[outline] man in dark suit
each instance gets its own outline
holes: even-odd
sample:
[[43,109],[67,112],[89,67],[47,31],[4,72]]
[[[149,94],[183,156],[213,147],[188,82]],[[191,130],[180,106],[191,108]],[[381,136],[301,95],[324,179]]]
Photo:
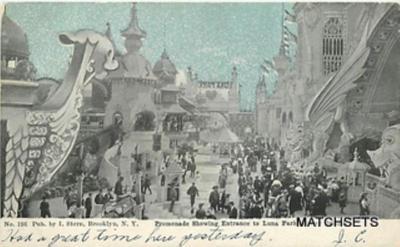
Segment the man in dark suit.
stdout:
[[42,198],[41,204],[40,202],[40,207],[41,217],[44,218],[50,218],[51,216],[50,210],[50,206],[44,195]]
[[171,201],[170,203],[169,212],[173,212],[174,205],[176,200],[177,200],[178,195],[176,189],[175,184],[172,184],[170,188],[171,188],[170,191],[170,201]]
[[90,192],[84,203],[86,211],[85,217],[88,218],[90,218],[92,209],[92,195]]
[[195,214],[195,218],[198,219],[205,219],[206,217],[206,212],[203,208],[203,205],[205,204],[201,203],[200,202],[199,207]]
[[233,219],[237,219],[238,214],[238,210],[237,209],[234,205],[234,202],[231,201],[229,204],[230,204],[229,217],[229,218]]
[[190,197],[191,208],[193,212],[194,203],[195,205],[195,200],[196,196],[199,196],[199,192],[196,186],[195,187],[195,183],[193,182],[191,187],[188,189],[187,193]]
[[209,197],[209,201],[211,208],[213,208],[216,213],[217,209],[217,206],[219,202],[219,199],[218,186],[214,186],[213,189],[212,193],[211,191]]
[[117,196],[117,198],[122,195],[123,195],[123,187],[122,183],[124,179],[121,175],[116,183],[114,188],[114,192]]

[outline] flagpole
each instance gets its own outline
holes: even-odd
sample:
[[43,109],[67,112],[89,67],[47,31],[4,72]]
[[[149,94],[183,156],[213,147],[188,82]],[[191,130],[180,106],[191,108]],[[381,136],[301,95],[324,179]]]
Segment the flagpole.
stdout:
[[282,30],[281,35],[281,40],[283,41],[284,25],[284,13],[285,15],[284,10],[284,2],[282,2],[282,6],[280,7],[282,7],[282,11],[281,24],[281,32]]

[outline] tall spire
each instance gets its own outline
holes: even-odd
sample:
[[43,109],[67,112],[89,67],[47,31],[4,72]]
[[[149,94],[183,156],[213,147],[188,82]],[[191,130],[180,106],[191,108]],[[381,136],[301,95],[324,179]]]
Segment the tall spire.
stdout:
[[168,53],[167,52],[165,48],[164,48],[163,52],[161,56],[162,59],[169,59]]
[[260,73],[259,80],[256,86],[258,90],[259,89],[264,88],[266,89],[267,85],[266,87],[266,77],[265,72],[264,72],[262,67],[261,66],[261,71]]
[[139,26],[137,14],[136,3],[132,3],[131,14],[131,18],[130,22],[128,26],[125,30],[122,31],[122,36],[126,37],[135,36],[139,37],[140,38],[146,37],[146,32],[142,29]]
[[280,55],[286,55],[285,49],[284,38],[284,21],[285,9],[284,2],[282,2],[281,6],[282,10],[281,21],[281,42],[279,52]]
[[283,40],[284,24],[284,8],[285,10],[284,6],[284,2],[282,2],[281,5],[281,12],[282,10],[281,19],[281,40]]
[[164,18],[163,27],[163,46],[165,52],[166,50],[166,21]]
[[109,22],[106,23],[107,28],[105,34],[111,41],[112,39],[111,26]]

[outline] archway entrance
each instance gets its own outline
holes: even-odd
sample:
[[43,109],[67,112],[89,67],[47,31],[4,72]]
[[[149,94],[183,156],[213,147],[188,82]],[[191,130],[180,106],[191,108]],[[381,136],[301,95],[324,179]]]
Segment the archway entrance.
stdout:
[[373,174],[378,175],[380,174],[378,169],[376,169],[368,154],[367,155],[367,150],[370,151],[378,149],[380,145],[380,141],[371,138],[365,137],[351,144],[349,150],[350,148],[350,152],[351,160],[355,159],[354,158],[354,154],[356,147],[357,149],[359,161],[367,164],[372,168],[369,172]]
[[155,115],[153,112],[149,111],[143,111],[136,114],[136,120],[134,126],[134,131],[153,131],[155,128]]

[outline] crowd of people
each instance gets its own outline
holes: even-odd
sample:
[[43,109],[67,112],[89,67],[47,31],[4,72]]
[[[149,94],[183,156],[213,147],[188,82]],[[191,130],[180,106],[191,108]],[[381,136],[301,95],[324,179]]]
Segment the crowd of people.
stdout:
[[[190,151],[177,153],[173,158],[166,156],[163,162],[164,171],[172,162],[176,162],[183,169],[182,184],[187,183],[187,177],[190,177],[191,184],[186,192],[190,199],[191,216],[200,219],[215,219],[219,216],[233,218],[274,218],[291,217],[303,215],[310,216],[327,216],[327,207],[337,202],[341,214],[346,214],[348,191],[347,181],[343,178],[329,177],[325,169],[317,163],[310,167],[305,168],[293,167],[285,161],[285,153],[278,145],[271,146],[261,142],[254,141],[243,144],[234,144],[229,152],[230,161],[221,165],[218,178],[208,197],[208,208],[203,201],[196,206],[196,200],[199,196],[199,190],[196,184],[199,176],[194,152]],[[68,217],[76,217],[77,207],[83,207],[82,217],[92,217],[92,210],[97,204],[104,208],[107,203],[120,200],[129,192],[136,194],[137,187],[135,182],[131,191],[123,185],[123,179],[121,175],[113,188],[103,188],[98,193],[94,192],[84,196],[82,202],[78,204],[78,195],[76,190],[67,189],[64,198],[68,213]],[[165,183],[165,174],[161,171],[161,186],[169,186],[168,195],[170,203],[170,212],[173,212],[175,202],[178,198],[179,183]],[[143,203],[146,192],[153,193],[151,186],[152,180],[149,175],[145,174],[141,178],[141,188],[139,188]],[[363,193],[359,200],[360,215],[370,215],[367,193]],[[51,217],[49,201],[44,196],[40,206],[41,217]],[[234,177],[233,183],[237,183],[237,191],[226,190],[228,180],[231,184]]]
[[245,146],[237,152],[233,153],[231,165],[233,172],[238,171],[238,182],[240,202],[240,218],[258,218],[269,217],[273,218],[290,217],[299,215],[322,216],[326,215],[326,208],[333,202],[339,202],[343,213],[346,205],[347,197],[347,188],[346,183],[342,180],[338,181],[332,178],[328,178],[325,170],[320,168],[318,164],[307,171],[296,169],[287,164],[284,159],[284,151],[276,147],[272,148],[262,143],[254,144]]
[[[348,187],[344,177],[329,177],[325,169],[320,167],[318,163],[304,169],[292,167],[284,160],[284,151],[277,146],[272,146],[254,142],[243,145],[236,145],[230,152],[231,162],[221,165],[218,182],[218,186],[214,186],[209,196],[209,208],[204,210],[204,203],[200,204],[195,216],[197,218],[215,218],[215,212],[225,213],[230,218],[272,218],[293,217],[302,215],[309,216],[322,217],[327,215],[327,207],[337,203],[341,214],[346,214],[346,210],[348,194]],[[230,195],[226,193],[225,188],[229,172],[237,174],[238,192],[238,208],[235,207],[235,203],[230,199]],[[360,215],[370,215],[367,193],[363,193],[359,198]]]

